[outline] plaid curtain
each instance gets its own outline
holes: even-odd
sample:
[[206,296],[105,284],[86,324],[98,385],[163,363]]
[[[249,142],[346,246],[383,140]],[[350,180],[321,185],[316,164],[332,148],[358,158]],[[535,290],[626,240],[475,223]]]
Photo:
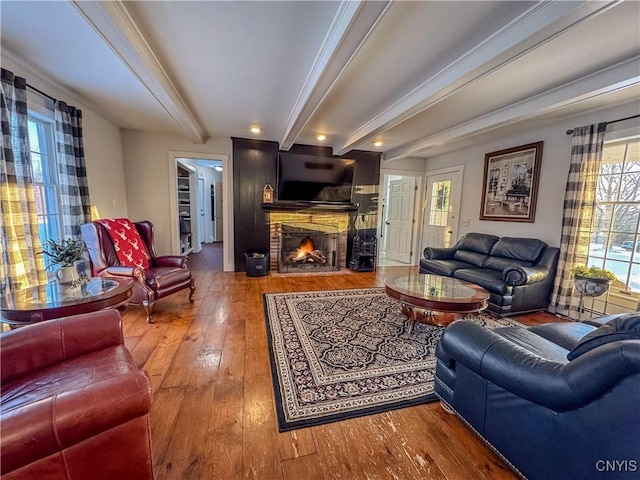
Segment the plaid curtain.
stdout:
[[0,241],[0,290],[25,288],[47,282],[39,234],[35,196],[32,184],[32,173],[29,148],[26,80],[3,68],[1,68],[1,99],[0,103],[2,136],[3,141],[0,162],[0,230],[2,234]]
[[[557,271],[551,305],[555,308],[555,312],[568,316],[572,307],[571,303],[573,284],[569,270],[576,265],[587,265],[592,223],[595,211],[596,191],[601,164],[604,139],[607,123],[581,127],[574,129],[572,144],[571,161],[564,202],[563,220],[559,262]],[[578,310],[574,304],[573,309]]]
[[81,238],[80,225],[91,221],[89,192],[84,154],[82,134],[82,111],[61,101],[56,101],[55,105],[56,137],[56,143],[58,162],[58,176],[61,199],[62,214],[64,233],[63,237]]

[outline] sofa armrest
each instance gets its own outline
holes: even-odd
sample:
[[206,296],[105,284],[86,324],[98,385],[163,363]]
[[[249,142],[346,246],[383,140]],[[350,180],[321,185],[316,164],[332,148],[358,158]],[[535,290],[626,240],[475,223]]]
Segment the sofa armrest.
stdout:
[[[601,397],[623,380],[630,375],[638,372],[640,363],[640,343],[631,341],[613,342],[601,348],[595,349],[566,364],[545,359],[485,328],[470,321],[457,321],[446,328],[441,340],[440,349],[450,357],[447,361],[460,363],[481,377],[508,391],[517,396],[558,412],[573,410],[581,407]],[[601,374],[594,371],[593,365],[598,365],[598,372],[606,372]]]
[[187,263],[189,259],[188,257],[179,255],[167,255],[165,256],[159,256],[154,259],[154,265],[157,267],[169,267],[186,268]]
[[515,266],[504,268],[503,274],[503,278],[506,284],[510,286],[519,286],[541,282],[547,278],[549,274],[549,269],[546,267],[537,267],[533,266],[529,267]]
[[95,312],[56,319],[28,326],[8,332],[2,336],[2,347],[0,351],[0,376],[3,383],[15,378],[63,360],[124,343],[119,312],[115,310],[104,310]]
[[151,394],[149,378],[143,370],[119,376],[85,387],[65,392],[41,401],[30,403],[12,411],[4,412],[1,418],[1,425],[3,441],[2,450],[2,463],[3,473],[7,473],[68,448],[94,436],[147,414],[151,407]]
[[444,248],[428,247],[424,249],[424,258],[432,260],[450,260],[454,259],[454,255],[457,249],[453,248]]

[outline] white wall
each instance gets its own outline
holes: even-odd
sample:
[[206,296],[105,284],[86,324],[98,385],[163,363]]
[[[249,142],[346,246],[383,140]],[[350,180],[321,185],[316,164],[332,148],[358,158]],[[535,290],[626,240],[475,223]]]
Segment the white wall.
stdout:
[[[38,73],[2,55],[2,66],[17,75],[25,78],[29,84],[55,98],[82,110],[83,120],[83,140],[90,196],[94,212],[100,217],[128,217],[127,191],[125,185],[125,173],[120,129],[77,99],[69,92],[44,78]],[[42,96],[29,90],[28,101],[41,101]]]
[[[200,145],[194,144],[180,135],[146,132],[131,130],[123,130],[122,134],[128,204],[130,218],[137,220],[147,219],[154,224],[155,234],[155,246],[158,254],[171,254],[171,207],[168,192],[170,179],[167,165],[168,151],[179,151],[185,153],[184,157],[197,158],[199,153],[228,155],[231,159],[232,145],[230,138],[213,138]],[[225,265],[229,262],[233,263],[233,248],[225,248]],[[231,161],[227,167],[231,169]]]
[[[500,236],[525,237],[538,238],[554,246],[558,246],[561,238],[562,216],[563,205],[571,152],[571,136],[566,134],[566,130],[581,126],[607,121],[612,121],[638,114],[638,104],[634,103],[577,116],[497,140],[450,152],[426,159],[426,171],[435,170],[450,166],[464,164],[464,174],[462,200],[460,215],[459,236],[469,232],[489,233]],[[544,141],[536,212],[535,223],[486,221],[479,220],[484,170],[484,155],[488,153],[539,141]],[[461,225],[464,220],[469,220],[469,226]]]

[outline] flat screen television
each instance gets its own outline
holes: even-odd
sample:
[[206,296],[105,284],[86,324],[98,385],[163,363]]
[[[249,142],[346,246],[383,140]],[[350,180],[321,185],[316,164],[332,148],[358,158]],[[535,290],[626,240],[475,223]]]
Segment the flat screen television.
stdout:
[[351,198],[355,160],[332,158],[317,156],[287,153],[279,153],[278,164],[277,201],[299,201],[323,203],[351,203]]

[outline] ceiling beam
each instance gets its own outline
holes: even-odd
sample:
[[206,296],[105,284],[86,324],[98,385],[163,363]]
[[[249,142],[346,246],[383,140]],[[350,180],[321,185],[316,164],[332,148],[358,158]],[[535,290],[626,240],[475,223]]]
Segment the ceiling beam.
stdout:
[[447,98],[452,94],[550,41],[553,38],[579,23],[616,5],[620,1],[600,2],[572,2],[554,1],[552,2],[539,2],[522,14],[414,89],[376,115],[370,120],[349,134],[343,142],[333,145],[334,153],[340,155],[374,138]]
[[72,4],[141,83],[151,94],[184,134],[193,142],[199,144],[204,143],[204,130],[182,97],[171,78],[129,13],[126,8],[124,2],[117,0],[94,2],[71,0]]
[[385,161],[394,160],[409,156],[424,156],[426,151],[446,143],[460,141],[466,138],[556,111],[581,103],[599,96],[609,94],[622,89],[633,88],[637,90],[640,86],[640,75],[638,68],[640,57],[631,59],[543,93],[474,119],[430,136],[388,151],[385,155]]
[[299,95],[289,115],[285,129],[280,140],[280,149],[288,150],[294,143],[315,112],[358,51],[376,27],[389,8],[391,2],[386,0],[373,2],[357,1],[342,1],[321,47],[309,72]]

